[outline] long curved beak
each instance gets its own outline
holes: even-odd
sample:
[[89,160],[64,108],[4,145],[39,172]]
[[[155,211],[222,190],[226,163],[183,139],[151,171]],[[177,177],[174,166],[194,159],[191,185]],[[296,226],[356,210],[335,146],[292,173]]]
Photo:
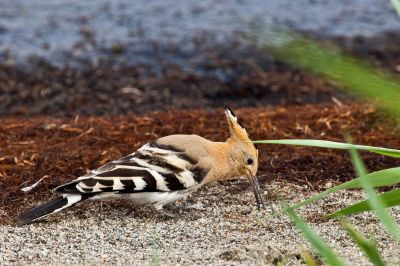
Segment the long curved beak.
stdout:
[[258,209],[259,211],[261,207],[264,208],[265,208],[264,200],[262,194],[261,194],[259,185],[257,177],[252,175],[249,171],[247,176],[250,183],[253,189],[257,204]]

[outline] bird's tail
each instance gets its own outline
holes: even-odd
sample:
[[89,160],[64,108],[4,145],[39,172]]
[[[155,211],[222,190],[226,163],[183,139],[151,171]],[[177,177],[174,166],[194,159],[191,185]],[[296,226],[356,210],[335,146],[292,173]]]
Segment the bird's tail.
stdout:
[[17,225],[21,226],[32,222],[42,217],[55,213],[89,198],[90,196],[79,194],[68,194],[51,200],[31,209],[26,212],[21,214],[17,217],[15,221]]

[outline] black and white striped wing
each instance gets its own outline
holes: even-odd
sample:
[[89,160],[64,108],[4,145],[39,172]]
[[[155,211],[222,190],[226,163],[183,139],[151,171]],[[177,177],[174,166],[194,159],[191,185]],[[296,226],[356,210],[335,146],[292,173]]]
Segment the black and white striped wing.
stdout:
[[77,193],[90,194],[96,194],[104,192],[114,192],[115,194],[145,192],[165,192],[185,190],[199,185],[206,175],[207,171],[196,166],[197,162],[192,158],[188,157],[183,151],[170,146],[161,145],[156,142],[152,142],[145,145],[135,152],[118,160],[109,163],[71,182],[56,188],[54,192],[62,194],[73,194]]

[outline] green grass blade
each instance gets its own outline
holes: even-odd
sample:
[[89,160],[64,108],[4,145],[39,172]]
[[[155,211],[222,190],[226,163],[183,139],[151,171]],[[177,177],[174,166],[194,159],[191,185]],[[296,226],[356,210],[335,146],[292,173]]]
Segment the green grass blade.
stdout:
[[335,253],[322,239],[322,238],[315,233],[304,220],[299,217],[294,210],[287,208],[286,212],[302,233],[311,245],[327,264],[337,266],[341,265],[345,265],[342,258]]
[[[361,98],[368,99],[375,103],[380,103],[380,107],[400,118],[400,107],[399,103],[400,95],[400,86],[398,78],[393,74],[383,70],[377,70],[368,63],[343,54],[333,47],[326,47],[315,41],[306,38],[288,29],[283,30],[266,25],[266,26],[251,30],[248,38],[253,40],[256,44],[265,49],[277,59],[290,63],[334,81],[340,84],[342,88]],[[396,7],[398,1],[395,1]]]
[[385,264],[376,245],[373,241],[367,239],[349,223],[345,220],[341,220],[340,222],[342,226],[347,232],[348,234],[352,239],[364,253],[373,265],[378,266],[384,266]]
[[[369,205],[368,200],[365,200],[360,202],[343,209],[330,214],[326,217],[330,218],[334,218],[342,216],[345,216],[357,213],[371,210],[371,206]],[[386,207],[391,207],[400,205],[400,189],[396,189],[379,195],[380,200],[384,203]]]
[[160,266],[160,262],[158,254],[159,248],[158,249],[157,238],[156,232],[154,229],[151,241],[151,265],[154,266]]
[[360,178],[360,182],[367,195],[369,204],[375,210],[377,215],[386,229],[392,236],[394,238],[400,243],[400,232],[398,226],[392,217],[385,208],[386,206],[384,201],[382,201],[375,191],[370,181],[366,178],[367,172],[365,167],[360,157],[355,149],[351,149],[350,152],[354,167],[357,173]]
[[280,140],[262,140],[252,141],[253,143],[260,144],[271,144],[294,145],[307,146],[324,148],[343,149],[347,150],[352,149],[363,150],[380,154],[388,156],[400,158],[400,150],[378,147],[362,145],[358,145],[338,142],[322,140],[304,139],[282,139]]
[[400,16],[400,0],[391,0],[392,4],[395,9],[398,16]]
[[303,260],[307,266],[316,266],[318,265],[316,261],[311,255],[310,253],[305,250],[300,253],[301,257],[302,255]]
[[[371,186],[376,187],[380,187],[394,185],[400,183],[400,167],[396,167],[374,172],[366,175],[366,178],[370,181]],[[324,191],[301,202],[295,204],[289,207],[295,209],[307,205],[316,201],[332,193],[336,192],[340,190],[354,188],[361,188],[360,178],[354,179],[334,187],[328,189]]]

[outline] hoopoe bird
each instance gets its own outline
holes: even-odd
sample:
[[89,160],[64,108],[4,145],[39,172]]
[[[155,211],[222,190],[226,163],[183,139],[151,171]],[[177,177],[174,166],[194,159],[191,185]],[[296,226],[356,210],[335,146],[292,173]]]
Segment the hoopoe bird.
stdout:
[[258,208],[264,207],[263,199],[256,176],[258,165],[258,151],[250,139],[245,129],[233,112],[225,106],[225,111],[231,136],[224,142],[213,142],[197,135],[169,135],[146,144],[131,154],[109,163],[70,182],[55,188],[54,192],[61,195],[20,215],[15,219],[18,225],[28,224],[38,219],[57,212],[83,201],[114,198],[128,198],[139,204],[152,204],[156,210],[162,210],[163,206],[190,194],[199,188],[211,182],[243,177],[247,178],[253,188]]

